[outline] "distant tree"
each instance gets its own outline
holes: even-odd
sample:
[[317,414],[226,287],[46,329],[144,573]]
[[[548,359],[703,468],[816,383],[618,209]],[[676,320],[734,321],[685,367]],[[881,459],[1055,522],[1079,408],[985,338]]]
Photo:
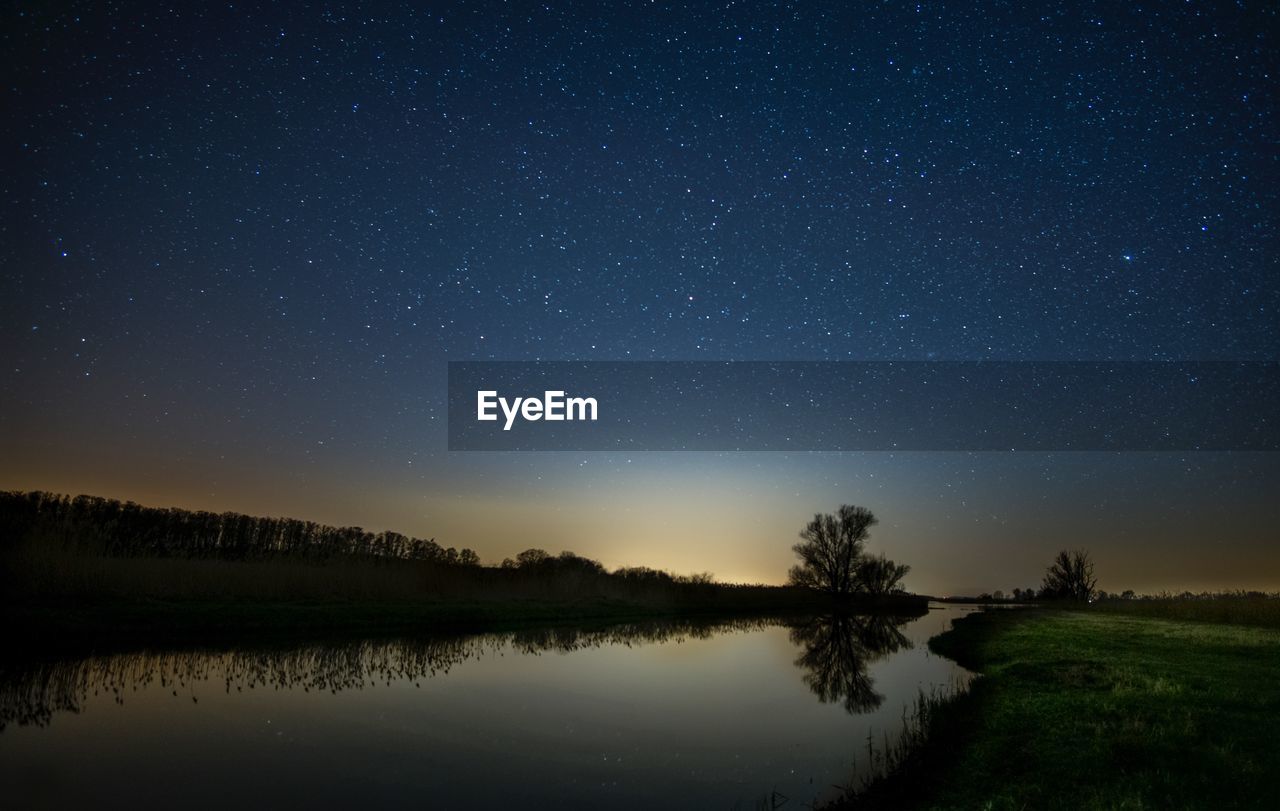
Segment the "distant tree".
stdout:
[[593,575],[605,574],[606,570],[598,561],[580,556],[570,551],[563,551],[552,561],[548,561],[556,571],[563,573],[575,572]]
[[999,601],[1003,601],[1005,598],[1005,593],[1001,590],[997,589],[993,594],[994,600]]
[[643,582],[659,582],[668,583],[673,581],[672,576],[667,572],[643,566],[635,566],[631,567],[621,567],[614,572],[614,576],[630,581]]
[[847,595],[853,592],[857,584],[857,572],[869,529],[878,522],[871,511],[863,507],[843,504],[836,514],[816,514],[799,534],[801,541],[792,547],[802,562],[790,568],[789,577],[790,584],[825,591],[834,595]]
[[1094,565],[1087,551],[1081,549],[1072,551],[1064,550],[1060,551],[1046,572],[1040,596],[1049,599],[1058,599],[1085,602],[1093,598],[1096,593],[1097,579],[1094,574]]
[[1133,589],[1125,589],[1121,595],[1121,599],[1127,600],[1131,600],[1135,599],[1136,595]]
[[712,585],[716,581],[712,572],[703,572],[690,574],[686,577],[682,577],[676,578],[680,582],[685,582],[694,585]]
[[458,561],[460,565],[475,566],[480,565],[480,557],[475,551],[469,548],[464,548],[459,552]]
[[1015,601],[1021,601],[1023,598],[1023,593],[1021,588],[1015,587],[1012,591],[1012,596]]
[[531,548],[519,553],[516,557],[516,562],[519,567],[535,566],[549,560],[551,556],[544,550],[536,548]]

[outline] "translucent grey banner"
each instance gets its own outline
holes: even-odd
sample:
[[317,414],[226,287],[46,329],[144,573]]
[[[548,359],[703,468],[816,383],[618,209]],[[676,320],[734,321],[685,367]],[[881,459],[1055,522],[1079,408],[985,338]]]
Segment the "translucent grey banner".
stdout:
[[1002,362],[449,362],[448,438],[451,451],[1061,451],[1280,450],[1280,362]]

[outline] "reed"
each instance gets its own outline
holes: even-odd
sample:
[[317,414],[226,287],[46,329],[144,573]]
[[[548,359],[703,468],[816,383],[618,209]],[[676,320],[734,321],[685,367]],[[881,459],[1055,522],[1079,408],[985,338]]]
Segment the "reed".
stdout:
[[1280,594],[1255,592],[1219,592],[1194,594],[1164,595],[1131,599],[1116,599],[1100,601],[1090,605],[1089,610],[1100,613],[1173,620],[1274,628],[1280,628]]

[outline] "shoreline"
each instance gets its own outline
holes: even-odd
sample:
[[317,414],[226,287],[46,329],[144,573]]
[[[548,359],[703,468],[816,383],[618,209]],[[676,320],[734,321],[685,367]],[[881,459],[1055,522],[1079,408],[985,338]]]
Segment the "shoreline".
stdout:
[[[893,771],[830,808],[961,808],[1262,807],[1271,790],[1267,775],[1280,772],[1280,753],[1272,744],[1280,687],[1271,677],[1280,666],[1280,629],[1274,624],[1243,625],[1088,608],[1073,609],[1049,607],[1034,610],[988,611],[967,615],[929,641],[929,649],[980,675],[966,692],[935,705],[922,741]],[[1079,781],[1084,774],[1094,775],[1087,786]]]
[[30,600],[0,605],[0,614],[11,629],[10,650],[31,653],[165,646],[231,645],[341,638],[381,638],[419,634],[468,634],[571,625],[603,626],[633,622],[730,619],[756,617],[810,616],[823,613],[881,613],[915,617],[928,613],[928,597],[911,595],[845,600],[822,599],[820,594],[797,600],[786,594],[770,599],[651,603],[604,598],[573,600],[338,600],[316,601],[136,599],[87,601],[72,605]]

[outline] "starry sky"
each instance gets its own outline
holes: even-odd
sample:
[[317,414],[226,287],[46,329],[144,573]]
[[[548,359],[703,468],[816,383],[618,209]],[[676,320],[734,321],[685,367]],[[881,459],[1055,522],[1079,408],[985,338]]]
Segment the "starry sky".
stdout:
[[4,57],[0,253],[0,487],[86,492],[156,504],[289,516],[424,535],[496,560],[530,546],[572,550],[606,562],[714,572],[720,579],[780,582],[796,532],[814,511],[860,502],[882,517],[871,545],[914,566],[907,586],[936,594],[1034,586],[1057,547],[1090,547],[1105,589],[1280,588],[1280,453],[449,453],[445,447],[448,360],[1280,360],[1280,284],[1276,265],[1278,11],[1269,2],[1089,3],[385,3],[259,6],[245,4],[13,3],[0,14]]

